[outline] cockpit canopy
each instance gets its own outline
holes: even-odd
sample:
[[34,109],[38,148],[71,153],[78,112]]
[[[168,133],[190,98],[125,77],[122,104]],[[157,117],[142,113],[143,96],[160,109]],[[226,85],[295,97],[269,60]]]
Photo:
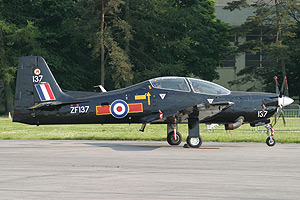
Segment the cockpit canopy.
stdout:
[[194,92],[199,93],[201,93],[213,95],[226,95],[230,94],[230,90],[227,89],[217,84],[210,82],[198,79],[191,78],[187,78],[189,81],[192,88]]
[[196,93],[199,93],[211,95],[226,95],[231,94],[229,90],[217,84],[202,80],[198,79],[191,78],[177,77],[161,77],[159,78],[155,78],[150,80],[150,82],[153,88],[164,89],[182,91],[186,92],[190,92],[191,90]]
[[186,79],[182,77],[161,77],[159,78],[151,79],[150,81],[152,85],[154,88],[165,89],[176,90],[181,91],[190,92],[191,90],[188,84]]

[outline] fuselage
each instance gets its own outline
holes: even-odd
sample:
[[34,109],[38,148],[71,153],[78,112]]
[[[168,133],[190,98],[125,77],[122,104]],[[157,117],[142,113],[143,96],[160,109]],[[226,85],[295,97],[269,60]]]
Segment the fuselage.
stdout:
[[[168,116],[175,115],[179,112],[187,108],[200,104],[205,105],[209,107],[210,103],[215,103],[223,101],[228,101],[234,104],[218,114],[211,117],[207,117],[203,119],[199,119],[200,123],[233,123],[240,115],[245,118],[244,122],[258,122],[270,118],[276,112],[277,98],[277,94],[267,93],[239,92],[230,92],[227,94],[217,95],[213,95],[196,92],[192,89],[191,84],[187,81],[189,90],[183,91],[153,87],[150,81],[146,81],[127,88],[103,93],[77,92],[67,91],[63,93],[70,98],[67,100],[74,103],[68,103],[56,106],[45,106],[40,109],[23,110],[21,111],[15,110],[14,121],[30,124],[35,124],[39,125],[46,124],[93,124],[136,123],[164,123],[157,112],[161,111],[164,116]],[[123,100],[128,104],[130,109],[125,117],[119,118],[112,114],[111,105],[115,100]],[[270,105],[263,110],[263,100]],[[180,123],[185,123],[187,120],[179,120]]]

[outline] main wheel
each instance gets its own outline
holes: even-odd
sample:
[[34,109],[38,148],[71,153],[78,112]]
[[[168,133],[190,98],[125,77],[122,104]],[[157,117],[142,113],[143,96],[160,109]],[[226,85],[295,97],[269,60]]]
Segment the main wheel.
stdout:
[[176,136],[174,139],[174,131],[170,131],[172,132],[168,133],[167,138],[167,142],[171,145],[179,145],[181,143],[182,139],[182,137],[180,133],[178,132],[176,132]]
[[187,144],[191,147],[197,148],[201,146],[202,144],[202,138],[201,136],[195,137],[188,136],[187,139]]
[[271,141],[271,139],[269,136],[266,140],[266,144],[271,147],[272,145],[273,147],[276,143],[276,141],[273,137]]

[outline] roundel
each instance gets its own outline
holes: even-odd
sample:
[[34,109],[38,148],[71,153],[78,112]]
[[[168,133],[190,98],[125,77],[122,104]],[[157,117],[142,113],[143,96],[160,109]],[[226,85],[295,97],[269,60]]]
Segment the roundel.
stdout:
[[110,111],[112,115],[116,118],[124,118],[128,113],[129,109],[128,105],[125,101],[121,100],[116,100],[111,104],[110,109]]
[[41,71],[39,68],[36,68],[34,71],[35,76],[36,75],[40,75]]

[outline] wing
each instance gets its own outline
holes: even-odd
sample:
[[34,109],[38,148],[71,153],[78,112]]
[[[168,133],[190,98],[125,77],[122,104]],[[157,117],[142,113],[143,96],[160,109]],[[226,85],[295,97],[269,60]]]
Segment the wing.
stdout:
[[186,123],[188,122],[188,118],[192,116],[194,117],[198,117],[199,121],[210,118],[218,114],[224,110],[225,110],[233,105],[235,103],[228,101],[223,101],[219,102],[216,102],[208,104],[206,103],[198,104],[194,106],[186,108],[186,109],[179,111],[175,113],[169,114],[164,113],[164,114],[163,118],[154,120],[150,123],[168,123],[170,116],[171,118],[174,114],[176,116],[178,124],[179,123]]
[[196,106],[190,107],[181,111],[179,111],[178,115],[176,115],[178,118],[178,122],[187,122],[188,118],[191,116],[198,117],[199,121],[210,118],[218,114],[224,110],[228,108],[234,104],[233,102],[226,101],[222,102],[217,102],[209,104],[204,103],[195,105]]

